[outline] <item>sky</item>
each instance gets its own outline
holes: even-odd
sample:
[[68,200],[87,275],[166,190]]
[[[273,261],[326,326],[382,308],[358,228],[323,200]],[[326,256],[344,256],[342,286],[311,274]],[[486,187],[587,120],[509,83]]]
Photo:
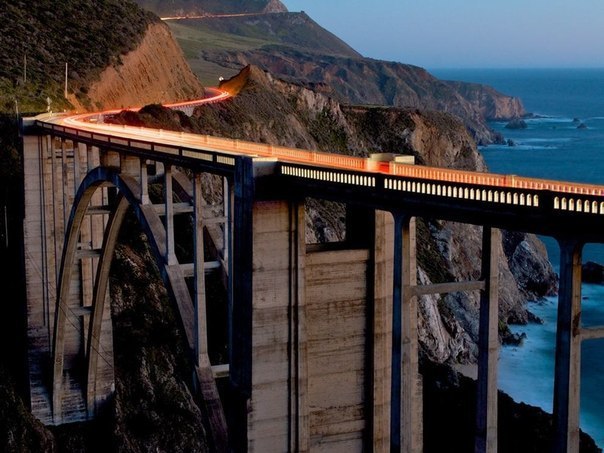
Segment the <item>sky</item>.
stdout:
[[604,0],[355,0],[281,0],[290,11],[304,11],[319,24],[341,38],[364,56],[413,64],[430,69],[449,68],[521,68],[604,67]]

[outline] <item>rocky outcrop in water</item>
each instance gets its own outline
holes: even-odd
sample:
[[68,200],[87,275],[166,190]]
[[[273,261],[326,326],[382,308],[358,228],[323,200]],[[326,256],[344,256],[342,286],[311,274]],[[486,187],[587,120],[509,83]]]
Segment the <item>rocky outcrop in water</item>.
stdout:
[[526,122],[524,120],[520,119],[513,119],[505,125],[506,130],[507,129],[526,129],[528,126]]
[[497,120],[501,121],[506,120],[518,119],[526,114],[521,100],[516,97],[504,95],[490,86],[473,83],[454,81],[447,81],[446,83],[453,87],[479,112],[481,116],[487,120]]
[[604,284],[604,268],[601,264],[589,261],[582,265],[582,281],[586,283],[600,284]]

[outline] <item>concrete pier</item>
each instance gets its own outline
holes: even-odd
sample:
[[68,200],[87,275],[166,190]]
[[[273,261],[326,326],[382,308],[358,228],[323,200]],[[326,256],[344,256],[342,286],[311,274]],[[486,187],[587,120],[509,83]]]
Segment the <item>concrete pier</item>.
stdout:
[[374,230],[366,236],[371,239],[364,248],[347,248],[345,243],[340,247],[307,247],[304,240],[305,221],[303,204],[285,201],[254,202],[253,213],[253,267],[252,386],[247,421],[248,451],[362,451],[370,446],[375,451],[388,451],[389,395],[385,390],[389,385],[388,362],[383,360],[389,356],[391,313],[389,305],[393,288],[380,277],[391,267],[392,245],[392,217],[383,211],[374,214]]

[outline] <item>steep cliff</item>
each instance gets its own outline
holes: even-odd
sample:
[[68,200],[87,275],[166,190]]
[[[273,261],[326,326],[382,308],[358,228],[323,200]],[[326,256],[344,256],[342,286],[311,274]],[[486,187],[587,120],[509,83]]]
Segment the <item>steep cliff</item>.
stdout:
[[103,70],[96,81],[87,89],[85,98],[81,101],[72,95],[67,98],[76,108],[93,109],[121,108],[139,106],[156,102],[173,102],[203,97],[203,88],[189,67],[183,56],[182,51],[173,38],[167,26],[161,23],[154,23],[149,25],[143,39],[136,49],[121,57],[119,63],[109,66]]
[[[361,156],[374,152],[391,152],[415,155],[419,164],[484,171],[488,168],[461,120],[451,115],[439,112],[397,108],[346,106],[329,97],[300,85],[291,84],[256,68],[250,68],[241,75],[248,77],[247,85],[237,97],[225,105],[200,108],[197,113],[204,132],[221,134],[258,141]],[[527,322],[528,316],[523,303],[528,299],[534,299],[556,292],[556,276],[547,261],[545,250],[534,236],[517,233],[506,235],[501,250],[506,259],[500,262],[501,291],[500,296],[500,316],[503,335],[507,321]],[[462,293],[438,297],[425,297],[420,300],[421,319],[420,338],[425,353],[436,361],[473,360],[477,328],[478,295]],[[420,266],[419,277],[422,283],[475,279],[480,274],[480,227],[432,220],[419,221]],[[337,232],[342,231],[341,217],[330,207],[319,212],[312,208],[311,215],[315,220],[306,223],[316,225],[317,218],[322,219],[318,227],[310,229],[308,241],[338,238]],[[532,272],[523,271],[528,267],[536,270]]]
[[48,100],[52,109],[56,110],[70,107],[64,97],[65,72],[67,64],[67,88],[71,96],[85,101],[87,89],[105,67],[118,65],[122,57],[136,48],[142,40],[149,25],[158,19],[145,12],[129,1],[104,0],[92,2],[66,0],[59,2],[2,2],[0,17],[2,28],[0,35],[0,109],[10,109],[14,112],[16,102],[21,112],[26,111],[46,110]]
[[[289,83],[255,67],[246,67],[236,79],[224,84],[245,85],[236,97],[224,103],[199,107],[191,120],[173,112],[163,128],[186,129],[196,132],[323,151],[364,156],[374,152],[388,152],[414,154],[420,164],[484,171],[486,166],[472,139],[461,121],[451,115],[439,112],[383,107],[344,106],[334,99],[303,86]],[[473,361],[476,353],[478,295],[461,293],[438,297],[425,297],[420,300],[420,339],[423,352],[430,358],[439,362]],[[419,246],[419,276],[421,283],[476,279],[480,273],[480,256],[481,233],[478,227],[434,220],[418,221]],[[501,335],[505,335],[507,322],[527,322],[529,317],[524,305],[525,300],[538,298],[556,291],[556,278],[541,248],[518,246],[538,243],[536,238],[515,232],[514,237],[500,246],[507,257],[500,262],[502,289],[500,296]],[[342,206],[314,201],[309,202],[307,242],[340,240],[344,231]],[[521,270],[527,263],[540,272],[527,273]],[[517,283],[515,275],[524,276]],[[518,260],[520,248],[524,254]]]
[[468,101],[475,111],[479,112],[481,116],[489,120],[506,120],[518,118],[526,114],[519,98],[507,96],[503,96],[491,87],[484,85],[473,83],[454,81],[445,81],[449,85]]
[[[66,1],[59,2],[4,2],[0,12],[0,22],[4,25],[0,38],[0,111],[25,112],[71,109],[92,109],[138,105],[151,102],[183,99],[200,96],[204,91],[185,61],[181,50],[172,37],[167,27],[151,14],[143,11],[130,1],[105,0],[92,2]],[[67,86],[67,99],[65,99],[65,82]]]

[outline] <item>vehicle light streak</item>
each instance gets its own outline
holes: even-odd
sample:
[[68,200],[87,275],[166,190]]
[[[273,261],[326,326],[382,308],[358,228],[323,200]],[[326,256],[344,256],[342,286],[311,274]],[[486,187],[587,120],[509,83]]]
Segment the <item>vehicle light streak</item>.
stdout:
[[[395,162],[380,162],[369,159],[315,151],[311,151],[211,136],[138,127],[107,124],[100,121],[105,116],[119,113],[121,108],[102,112],[71,115],[55,115],[45,116],[43,121],[66,126],[84,131],[101,133],[124,139],[151,141],[156,143],[189,148],[262,158],[274,158],[283,162],[304,164],[318,167],[414,178],[426,180],[475,185],[558,192],[596,196],[604,196],[604,186],[530,178],[513,175],[503,175],[415,165]],[[205,88],[209,96],[202,99],[168,104],[164,106],[175,109],[191,107],[223,101],[232,96],[229,92],[215,88]],[[138,108],[129,110],[138,111]]]

